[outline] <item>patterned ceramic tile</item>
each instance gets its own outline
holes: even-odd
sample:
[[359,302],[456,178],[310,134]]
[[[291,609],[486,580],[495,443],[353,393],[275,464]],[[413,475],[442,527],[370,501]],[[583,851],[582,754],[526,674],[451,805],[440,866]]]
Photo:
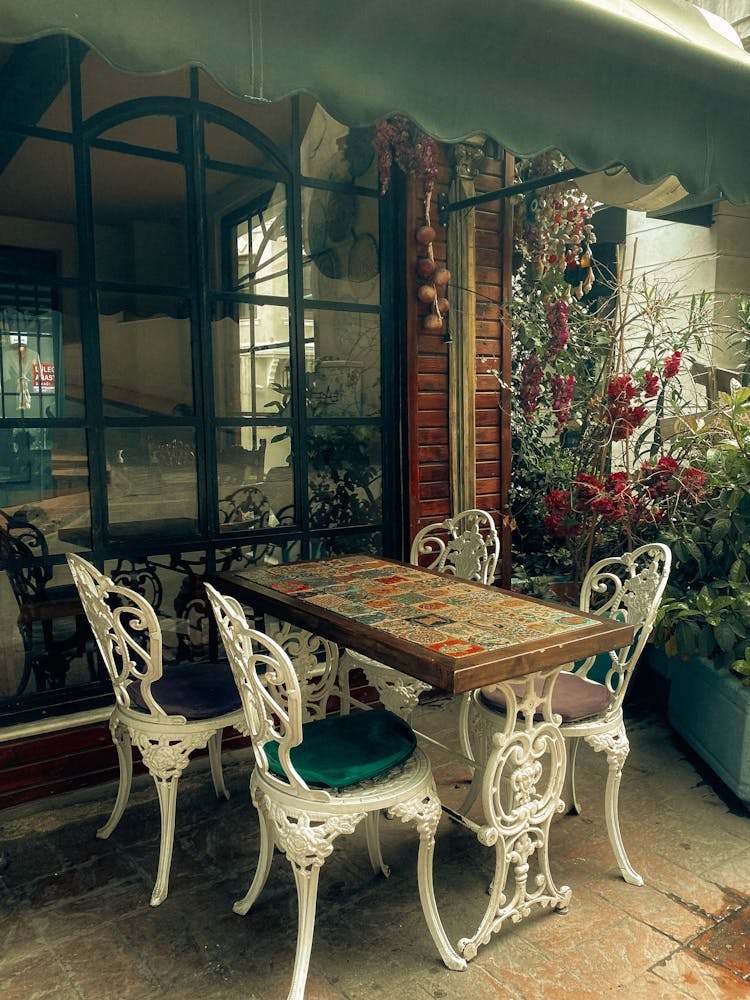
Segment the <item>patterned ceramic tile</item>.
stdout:
[[430,574],[408,566],[394,568],[392,563],[372,557],[351,556],[311,563],[281,565],[246,574],[267,586],[337,612],[355,621],[378,626],[383,631],[455,657],[504,648],[511,644],[588,626],[592,620],[577,613],[564,611],[555,606],[533,603],[493,588],[481,588],[456,579]]

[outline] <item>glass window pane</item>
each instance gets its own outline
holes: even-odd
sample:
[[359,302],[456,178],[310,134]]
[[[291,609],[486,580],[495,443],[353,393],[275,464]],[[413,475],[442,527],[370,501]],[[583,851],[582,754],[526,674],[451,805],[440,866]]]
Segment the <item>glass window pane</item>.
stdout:
[[185,175],[184,166],[154,158],[96,149],[91,149],[92,193],[95,227],[96,273],[99,280],[155,285],[183,286],[187,284],[187,249],[189,242],[185,205]]
[[288,428],[280,427],[259,426],[251,427],[222,428],[217,431],[219,518],[221,530],[247,530],[252,527],[275,528],[294,524],[296,520],[294,501],[291,438]]
[[239,178],[234,175],[218,171],[207,171],[207,184],[211,191],[212,231],[220,237],[220,245],[214,248],[214,263],[211,269],[218,287],[235,292],[284,298],[289,295],[289,277],[286,186],[279,182],[249,178]]
[[[260,170],[277,172],[281,165],[278,159],[239,133],[208,120],[204,129],[206,155],[210,160],[225,164]],[[288,138],[289,126],[289,102],[284,102],[281,114],[286,114],[286,122],[278,121],[268,138],[273,139],[274,135],[281,137],[284,144]],[[248,107],[244,105],[245,118],[252,117],[247,115]]]
[[381,434],[378,427],[317,427],[309,429],[307,446],[309,467],[308,492],[311,528],[344,527],[377,523],[382,520],[382,467]]
[[114,427],[106,430],[106,450],[109,473],[108,489],[109,533],[113,538],[136,538],[145,533],[172,536],[196,533],[198,504],[195,434],[191,428],[159,426],[150,428]]
[[225,315],[212,324],[215,407],[217,416],[238,416],[289,417],[290,369],[290,347],[289,314],[286,307],[267,305],[219,303],[218,307]]
[[316,299],[374,305],[379,304],[378,204],[376,198],[357,196],[353,194],[305,188],[303,192],[303,268],[305,296]]
[[120,142],[156,150],[177,153],[179,148],[177,137],[177,121],[173,116],[155,115],[140,117],[123,122],[102,133],[99,138],[106,140]]
[[5,418],[51,419],[55,417],[82,415],[82,397],[81,350],[75,294],[39,284],[3,283],[0,276],[0,414]]
[[[4,153],[2,177],[0,188],[0,246],[4,251],[12,247],[21,256],[24,247],[52,255],[55,276],[73,277],[77,274],[76,207],[72,145],[68,143],[22,136],[3,131],[0,135],[0,148]],[[50,274],[49,268],[45,265],[44,272]],[[33,268],[29,276],[35,277]]]
[[[187,416],[193,412],[193,377],[191,355],[191,324],[186,300],[136,294],[119,296],[102,294],[100,298],[99,323],[103,397],[106,414],[114,416],[138,416],[151,414]],[[115,305],[121,306],[116,312],[110,312]]]
[[200,551],[171,554],[156,553],[149,549],[148,554],[140,553],[129,558],[114,559],[105,563],[104,571],[117,583],[135,590],[144,596],[156,611],[162,631],[165,661],[181,661],[205,658],[208,648],[209,613],[202,578],[205,568],[205,553]]
[[305,330],[306,350],[313,351],[313,363],[308,367],[307,386],[307,401],[308,415],[312,417],[344,417],[379,416],[381,409],[380,320],[379,315],[328,310],[308,310],[305,314]]
[[85,433],[79,428],[26,427],[0,430],[0,507],[10,514],[21,514],[36,525],[43,534],[49,555],[69,551],[70,540],[64,535],[67,529],[85,525],[82,539],[75,543],[76,547],[85,547],[88,543],[88,527],[90,520],[89,474]]
[[307,121],[302,121],[303,135],[301,146],[301,168],[303,176],[324,180],[332,180],[374,188],[378,187],[377,168],[372,142],[375,130],[371,127],[349,129],[330,116],[320,105],[316,105]]

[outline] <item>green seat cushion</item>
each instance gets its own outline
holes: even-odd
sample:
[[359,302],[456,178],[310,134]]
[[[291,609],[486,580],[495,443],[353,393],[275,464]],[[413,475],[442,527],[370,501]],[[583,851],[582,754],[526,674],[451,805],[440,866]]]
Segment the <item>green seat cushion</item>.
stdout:
[[[309,786],[332,788],[343,788],[383,774],[409,758],[414,751],[417,741],[414,732],[404,720],[384,709],[374,709],[349,715],[335,716],[309,722],[303,725],[303,742],[291,750],[291,760],[298,773]],[[285,778],[278,756],[278,743],[269,740],[264,746],[271,773]]]

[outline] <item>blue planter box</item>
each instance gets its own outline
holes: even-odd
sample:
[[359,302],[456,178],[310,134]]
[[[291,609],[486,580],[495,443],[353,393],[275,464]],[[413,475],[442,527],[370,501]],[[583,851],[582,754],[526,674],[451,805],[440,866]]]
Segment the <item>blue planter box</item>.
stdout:
[[697,657],[684,662],[673,672],[668,705],[668,717],[671,725],[690,745],[741,800],[750,808],[750,687],[742,684],[736,676],[715,669],[709,662]]

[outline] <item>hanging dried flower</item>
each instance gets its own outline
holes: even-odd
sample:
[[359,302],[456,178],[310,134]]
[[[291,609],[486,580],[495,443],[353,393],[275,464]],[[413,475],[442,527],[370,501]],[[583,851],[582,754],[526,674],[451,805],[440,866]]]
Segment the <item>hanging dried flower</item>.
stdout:
[[434,139],[422,133],[406,116],[394,116],[379,123],[376,128],[373,143],[376,152],[381,194],[385,194],[390,185],[393,161],[407,174],[421,180],[426,194],[432,191],[437,175],[437,145]]

